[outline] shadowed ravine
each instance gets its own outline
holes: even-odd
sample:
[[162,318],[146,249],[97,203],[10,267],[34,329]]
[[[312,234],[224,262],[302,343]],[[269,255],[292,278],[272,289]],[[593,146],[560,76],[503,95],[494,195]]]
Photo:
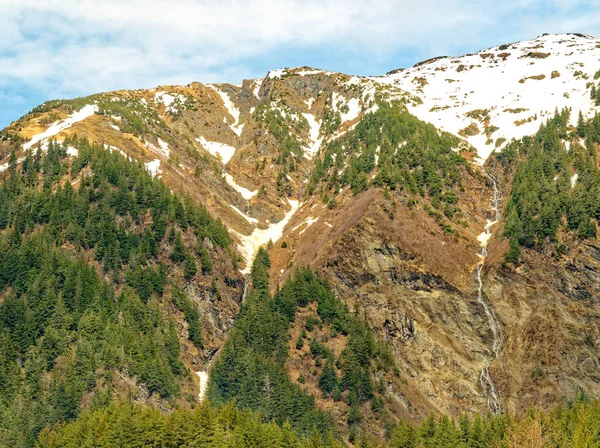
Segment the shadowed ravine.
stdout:
[[491,227],[499,221],[499,210],[498,206],[499,202],[497,184],[495,180],[487,173],[484,174],[491,180],[493,187],[493,194],[492,209],[494,213],[493,221],[488,220],[484,232],[478,238],[481,244],[481,251],[479,255],[481,259],[476,269],[478,285],[477,298],[479,302],[484,308],[493,335],[492,350],[494,356],[485,367],[481,370],[480,377],[480,382],[488,401],[488,406],[491,412],[498,414],[502,412],[500,401],[496,388],[489,374],[489,365],[499,357],[503,341],[503,333],[493,308],[483,297],[483,289],[482,272],[487,254],[487,243],[491,235]]

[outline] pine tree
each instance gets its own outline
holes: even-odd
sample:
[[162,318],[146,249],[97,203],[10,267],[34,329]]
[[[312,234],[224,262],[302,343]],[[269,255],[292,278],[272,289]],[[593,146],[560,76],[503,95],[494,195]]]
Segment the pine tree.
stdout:
[[436,431],[435,438],[434,446],[439,447],[456,447],[459,440],[459,436],[453,421],[444,415],[439,420]]
[[211,272],[213,267],[211,258],[208,252],[204,247],[201,241],[199,239],[196,248],[196,252],[200,257],[201,266],[202,274],[206,275]]
[[174,240],[174,244],[172,253],[170,255],[171,260],[174,262],[179,263],[185,260],[186,256],[186,250],[180,233],[178,231]]
[[190,280],[195,276],[197,272],[197,268],[195,259],[191,256],[189,256],[189,255],[185,257],[184,270],[184,274],[185,278],[189,281]]
[[418,436],[413,426],[409,423],[403,420],[401,420],[396,426],[392,432],[390,439],[389,446],[391,448],[416,448],[418,441]]
[[577,125],[577,129],[578,135],[581,139],[585,137],[585,123],[582,112],[580,109],[579,113]]
[[338,382],[337,376],[332,362],[328,361],[318,379],[318,385],[321,390],[325,396],[329,395],[337,388]]
[[485,431],[484,425],[482,419],[480,415],[476,415],[471,425],[469,435],[469,446],[473,448],[485,448],[484,429]]

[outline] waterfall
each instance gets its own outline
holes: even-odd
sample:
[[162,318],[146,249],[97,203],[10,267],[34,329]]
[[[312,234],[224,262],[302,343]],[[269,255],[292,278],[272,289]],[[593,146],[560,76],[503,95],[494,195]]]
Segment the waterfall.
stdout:
[[241,303],[245,303],[244,302],[246,298],[250,281],[251,275],[252,274],[248,274],[245,279],[244,287],[242,296]]
[[494,221],[488,220],[483,233],[477,238],[480,242],[481,251],[479,252],[480,261],[477,266],[476,270],[478,285],[477,300],[483,307],[489,323],[493,336],[492,347],[493,357],[481,371],[480,376],[480,382],[488,401],[488,406],[491,412],[498,414],[502,412],[500,401],[496,388],[489,374],[489,365],[499,357],[504,337],[503,332],[493,308],[483,297],[483,289],[482,272],[487,254],[487,243],[492,234],[491,231],[492,226],[498,222],[500,217],[499,208],[499,201],[497,184],[493,177],[484,171],[485,175],[491,180],[493,187],[493,193],[492,210],[494,213]]

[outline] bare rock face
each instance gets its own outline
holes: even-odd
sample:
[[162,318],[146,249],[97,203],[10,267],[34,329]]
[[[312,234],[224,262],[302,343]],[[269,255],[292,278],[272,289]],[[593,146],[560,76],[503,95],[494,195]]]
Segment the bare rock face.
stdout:
[[[380,207],[385,201],[372,190],[350,201],[347,212],[338,212],[338,219],[345,220],[351,215],[361,213],[352,225],[332,219],[333,229],[344,229],[341,234],[331,236],[334,240],[323,242],[326,237],[319,235],[317,241],[312,240],[319,232],[319,223],[313,225],[306,233],[312,232],[310,237],[291,245],[300,264],[305,263],[303,257],[315,254],[311,264],[328,276],[339,297],[344,298],[350,307],[365,315],[374,329],[392,348],[400,372],[401,384],[394,388],[394,396],[400,397],[406,412],[423,417],[432,411],[456,415],[466,411],[474,412],[486,409],[486,402],[479,387],[479,373],[490,353],[487,320],[477,301],[469,269],[456,263],[455,268],[442,273],[443,261],[439,273],[427,268],[428,260],[435,258],[441,261],[446,257],[461,256],[473,267],[477,260],[474,249],[456,247],[460,244],[436,231],[436,223],[419,214],[412,218],[410,210],[399,207],[392,221]],[[419,228],[418,242],[406,241],[412,236],[413,226]],[[327,251],[311,252],[313,243],[318,247],[327,246]]]
[[500,393],[505,397],[508,408],[516,412],[523,412],[530,404],[546,407],[559,403],[562,397],[574,395],[579,389],[597,397],[600,392],[598,381],[598,343],[600,336],[599,314],[597,310],[598,284],[596,280],[600,267],[597,260],[598,242],[579,244],[574,242],[566,256],[558,261],[546,254],[533,252],[527,253],[526,264],[516,272],[498,266],[486,276],[486,290],[505,328],[507,339],[502,355],[493,371],[498,380]]

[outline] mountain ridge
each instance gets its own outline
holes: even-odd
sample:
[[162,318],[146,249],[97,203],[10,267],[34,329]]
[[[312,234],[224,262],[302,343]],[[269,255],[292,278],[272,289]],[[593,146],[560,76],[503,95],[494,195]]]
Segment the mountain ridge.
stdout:
[[[66,142],[65,160],[78,160],[77,148],[69,146],[76,136],[125,157],[172,190],[202,205],[226,226],[235,243],[226,255],[240,273],[221,282],[246,297],[242,274],[248,280],[253,259],[265,247],[270,255],[268,287],[273,295],[304,266],[309,266],[330,283],[334,296],[363,319],[387,345],[397,363],[398,378],[380,377],[389,415],[423,421],[430,412],[454,416],[489,411],[487,394],[480,381],[481,369],[488,369],[503,409],[518,414],[534,404],[548,408],[585,386],[594,397],[600,393],[593,370],[599,328],[595,323],[594,301],[598,243],[594,231],[598,217],[583,189],[595,189],[597,88],[600,65],[600,40],[575,34],[540,36],[534,40],[502,45],[461,57],[434,58],[380,77],[358,77],[306,67],[270,70],[264,77],[233,84],[162,86],[149,90],[117,91],[43,104],[2,131],[0,176],[7,177],[33,153],[47,154],[54,141]],[[234,323],[235,298],[225,311],[218,299],[199,300],[192,283],[185,285],[205,327],[218,336],[196,365],[208,366]],[[538,205],[530,197],[518,203],[524,187],[516,188],[527,176],[521,166],[533,166],[547,194],[539,202],[549,203],[551,197],[583,205],[563,216],[562,204],[544,214],[544,219],[557,227],[554,236],[538,223]],[[320,392],[313,377],[302,380],[296,369],[291,380],[345,418],[349,407]],[[506,339],[498,354],[484,303],[493,308]],[[291,344],[289,366],[308,369],[307,353]],[[366,424],[382,437],[379,418],[363,408]],[[526,236],[515,231],[516,222],[531,222]],[[548,150],[543,163],[534,158],[539,144]],[[291,322],[288,333],[296,339],[303,329]],[[310,371],[322,373],[324,367],[311,358]],[[561,355],[571,352],[581,363]],[[501,199],[495,202],[495,183]],[[506,66],[514,70],[502,77]],[[498,204],[503,216],[497,220]]]

